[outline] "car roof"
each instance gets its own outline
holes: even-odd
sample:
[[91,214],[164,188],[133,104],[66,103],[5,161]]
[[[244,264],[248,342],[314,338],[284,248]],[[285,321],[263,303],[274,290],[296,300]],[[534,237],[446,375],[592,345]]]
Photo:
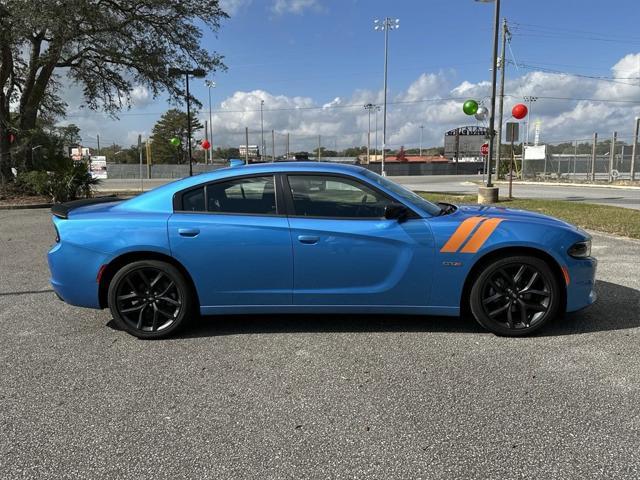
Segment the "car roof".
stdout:
[[266,174],[284,172],[309,172],[345,174],[360,176],[364,173],[365,169],[355,165],[326,162],[292,161],[269,162],[221,168],[208,172],[181,179],[156,188],[127,201],[122,204],[118,209],[157,211],[173,211],[172,200],[174,194],[179,191],[200,184],[237,176],[265,173]]
[[234,167],[230,167],[226,170],[240,173],[241,172],[272,172],[295,171],[315,171],[325,173],[331,172],[340,173],[360,173],[363,169],[362,167],[349,164],[315,161],[281,161],[279,162],[274,162],[256,163]]

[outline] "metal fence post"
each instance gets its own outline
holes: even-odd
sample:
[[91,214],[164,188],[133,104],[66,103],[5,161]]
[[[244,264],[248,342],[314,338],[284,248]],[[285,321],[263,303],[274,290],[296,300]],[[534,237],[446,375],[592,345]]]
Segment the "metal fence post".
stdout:
[[616,145],[617,133],[618,132],[614,131],[612,137],[610,148],[609,156],[609,158],[608,180],[610,184],[613,180],[613,177],[612,172],[614,164],[615,150]]
[[598,136],[596,132],[594,132],[593,137],[592,153],[591,166],[591,181],[595,181],[596,175],[595,171],[596,167],[596,156],[597,140],[597,136]]
[[640,126],[640,117],[637,117],[636,120],[634,132],[632,152],[631,162],[630,169],[630,177],[631,181],[635,181],[635,165],[636,155],[638,143],[638,138]]

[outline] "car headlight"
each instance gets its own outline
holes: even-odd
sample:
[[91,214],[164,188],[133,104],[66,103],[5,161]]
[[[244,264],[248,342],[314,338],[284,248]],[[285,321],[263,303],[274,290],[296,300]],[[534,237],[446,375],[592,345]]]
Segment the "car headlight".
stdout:
[[585,258],[591,256],[591,240],[590,239],[582,241],[576,243],[569,248],[568,253],[571,257],[578,258]]

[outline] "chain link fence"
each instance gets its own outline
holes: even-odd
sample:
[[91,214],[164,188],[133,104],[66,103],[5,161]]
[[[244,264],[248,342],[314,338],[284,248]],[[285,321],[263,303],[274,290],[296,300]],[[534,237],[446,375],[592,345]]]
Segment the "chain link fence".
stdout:
[[636,160],[634,166],[632,151],[633,137],[617,137],[604,138],[597,138],[594,149],[594,138],[548,143],[536,146],[525,146],[522,162],[521,177],[526,180],[562,180],[583,182],[588,181],[627,181],[631,180],[633,170],[635,181],[640,181],[640,176],[638,172],[640,149],[636,152]]

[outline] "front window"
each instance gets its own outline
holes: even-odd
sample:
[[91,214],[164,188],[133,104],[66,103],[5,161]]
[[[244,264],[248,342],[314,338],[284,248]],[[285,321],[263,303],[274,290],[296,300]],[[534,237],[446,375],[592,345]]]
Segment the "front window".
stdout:
[[385,207],[391,203],[385,196],[357,181],[340,177],[316,175],[287,175],[293,200],[295,215],[302,216],[340,218],[384,218]]
[[439,215],[442,210],[438,205],[428,201],[410,190],[371,171],[363,169],[363,174],[369,179],[400,197],[400,198],[416,205],[431,215],[435,216]]

